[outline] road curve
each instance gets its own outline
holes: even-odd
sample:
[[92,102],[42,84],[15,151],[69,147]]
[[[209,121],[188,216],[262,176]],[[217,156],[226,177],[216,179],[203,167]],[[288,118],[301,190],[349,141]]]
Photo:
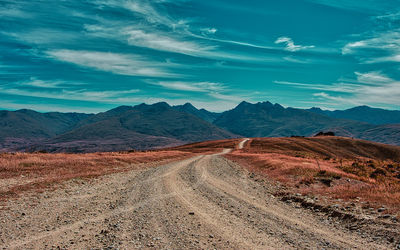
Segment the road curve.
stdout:
[[[0,211],[0,248],[15,249],[73,248],[77,249],[98,248],[115,248],[128,249],[143,248],[166,249],[208,248],[229,249],[270,249],[313,248],[347,249],[351,248],[368,249],[384,249],[384,247],[368,241],[338,225],[332,225],[314,216],[311,212],[295,208],[280,201],[271,194],[273,189],[267,182],[256,182],[240,167],[223,157],[230,150],[225,150],[220,154],[196,156],[192,158],[158,167],[106,176],[93,183],[71,183],[63,189],[45,193],[36,198],[26,198],[11,203],[9,210]],[[247,138],[239,144],[238,148],[242,148]]]
[[250,140],[249,138],[246,138],[242,140],[238,145],[238,149],[243,149],[246,142]]

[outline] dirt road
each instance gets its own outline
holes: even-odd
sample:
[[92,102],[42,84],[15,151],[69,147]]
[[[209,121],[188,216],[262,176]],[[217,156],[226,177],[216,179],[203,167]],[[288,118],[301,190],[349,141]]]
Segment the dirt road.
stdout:
[[243,149],[244,146],[246,142],[250,140],[249,138],[246,138],[242,140],[238,145],[238,149]]
[[0,211],[0,249],[55,248],[74,248],[78,249],[97,248],[119,249],[148,248],[162,249],[213,248],[223,249],[319,248],[346,249],[350,248],[369,249],[383,249],[384,247],[345,229],[339,224],[332,224],[306,210],[295,208],[280,201],[271,194],[275,191],[272,183],[254,181],[243,169],[218,154],[214,155],[204,155],[158,167],[110,175],[88,183],[84,181],[71,181],[63,188],[50,192],[46,192],[35,197],[27,197],[11,202],[8,210]]

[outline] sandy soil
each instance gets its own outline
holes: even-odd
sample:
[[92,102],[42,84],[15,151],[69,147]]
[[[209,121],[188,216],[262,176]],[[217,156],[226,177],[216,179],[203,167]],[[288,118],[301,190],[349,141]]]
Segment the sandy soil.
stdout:
[[226,159],[220,154],[203,155],[157,167],[104,176],[94,181],[75,180],[67,182],[63,188],[35,195],[26,196],[9,202],[8,209],[0,210],[0,248],[9,249],[41,249],[62,248],[85,249],[91,248],[120,249],[148,248],[161,249],[215,249],[268,249],[272,248],[285,249],[295,248],[308,249],[347,249],[351,248],[366,249],[382,249],[391,248],[385,242],[375,238],[348,230],[339,223],[334,223],[305,209],[294,207],[273,196],[277,187],[273,184],[266,181],[254,181],[244,169]]

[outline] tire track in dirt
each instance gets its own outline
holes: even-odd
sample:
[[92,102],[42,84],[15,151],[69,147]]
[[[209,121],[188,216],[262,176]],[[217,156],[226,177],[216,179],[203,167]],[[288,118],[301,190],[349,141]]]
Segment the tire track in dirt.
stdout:
[[[168,171],[170,167],[174,167],[182,165],[184,166],[198,159],[200,157],[195,157],[190,159],[157,168],[153,168],[137,173],[136,171],[131,173],[128,179],[122,183],[123,188],[115,190],[113,186],[120,181],[113,179],[111,183],[103,183],[99,184],[104,188],[100,192],[87,196],[83,195],[79,196],[73,196],[76,200],[73,202],[81,205],[90,204],[90,198],[95,200],[99,198],[103,206],[109,203],[106,197],[115,195],[116,201],[113,203],[119,203],[117,207],[108,209],[99,215],[91,215],[91,213],[86,214],[80,219],[78,215],[73,222],[66,225],[59,226],[52,230],[36,234],[34,230],[30,230],[32,234],[25,237],[15,237],[19,239],[5,244],[6,247],[13,248],[18,248],[35,243],[47,238],[53,238],[67,231],[71,231],[78,229],[88,224],[95,223],[100,223],[108,218],[122,214],[131,212],[147,203],[157,202],[158,200],[167,198],[175,194],[166,194],[159,196],[147,196],[143,197],[144,191],[141,196],[136,191],[144,188],[154,182],[158,182],[170,174]],[[51,202],[56,202],[60,200],[69,200],[64,195],[47,199]],[[41,216],[46,216],[55,217],[59,213],[51,213],[53,211],[45,211],[50,213]],[[71,213],[74,209],[68,206],[62,212]],[[36,219],[30,223],[34,224],[40,224],[40,218],[33,218]],[[41,211],[34,212],[40,216]],[[85,199],[79,199],[83,197]],[[115,175],[120,176],[121,174]]]
[[[289,237],[289,242],[293,242],[300,237],[303,241],[316,242],[321,239],[325,239],[322,243],[324,244],[329,243],[330,248],[335,247],[342,249],[345,248],[355,248],[365,244],[365,239],[360,240],[353,235],[349,235],[349,232],[344,233],[328,227],[311,218],[306,214],[302,214],[301,218],[296,218],[294,211],[286,206],[285,204],[274,202],[266,198],[265,192],[259,192],[256,186],[251,187],[248,176],[235,176],[233,170],[226,159],[212,157],[203,160],[214,161],[213,163],[207,162],[203,164],[199,164],[202,175],[205,175],[208,189],[218,193],[223,193],[227,198],[226,200],[232,199],[237,201],[242,204],[242,208],[245,212],[247,209],[256,210],[256,220],[264,221],[267,220],[270,226],[275,226],[274,232],[280,232],[286,235],[286,241]],[[371,243],[363,247],[369,246],[372,249],[376,249],[383,248],[379,245]],[[224,176],[218,173],[222,171],[221,166],[228,168],[224,172]],[[296,247],[308,247],[306,246],[301,246],[298,241]],[[244,184],[240,179],[245,180]],[[261,198],[259,194],[264,194]],[[230,173],[229,177],[226,173]],[[245,190],[246,186],[249,189]]]
[[[210,234],[213,237],[217,236],[223,238],[229,245],[229,247],[244,249],[256,249],[260,247],[282,246],[277,241],[274,245],[258,244],[254,240],[256,238],[256,233],[250,228],[244,228],[244,225],[242,221],[228,213],[225,209],[212,202],[204,196],[199,194],[199,190],[206,184],[207,178],[205,174],[198,176],[198,180],[190,183],[183,181],[181,175],[186,173],[187,168],[183,173],[177,171],[175,175],[170,175],[166,182],[166,187],[173,192],[177,194],[175,198],[177,203],[181,204],[186,207],[188,212],[192,212],[205,224],[211,229]],[[264,235],[265,242],[269,242],[274,241],[266,235]],[[196,168],[201,161],[193,167]],[[190,185],[193,183],[197,183],[194,185]]]

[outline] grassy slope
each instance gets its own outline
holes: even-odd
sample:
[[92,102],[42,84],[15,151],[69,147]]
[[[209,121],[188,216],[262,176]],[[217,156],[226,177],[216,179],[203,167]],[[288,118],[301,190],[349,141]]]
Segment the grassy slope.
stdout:
[[361,199],[377,206],[386,205],[398,213],[400,206],[400,147],[339,137],[322,137],[318,138],[260,138],[252,139],[242,151],[235,151],[226,157],[238,162],[250,170],[269,177],[280,182],[293,189],[294,192],[321,194],[337,199]]
[[181,159],[192,156],[191,152],[175,151],[169,151],[130,152],[108,153],[68,154],[18,153],[9,154],[7,153],[0,154],[0,202],[29,191],[37,192],[49,188],[55,187],[55,185],[73,179],[84,179],[91,178],[113,173],[127,171],[144,167],[151,165],[163,164],[167,162]]

